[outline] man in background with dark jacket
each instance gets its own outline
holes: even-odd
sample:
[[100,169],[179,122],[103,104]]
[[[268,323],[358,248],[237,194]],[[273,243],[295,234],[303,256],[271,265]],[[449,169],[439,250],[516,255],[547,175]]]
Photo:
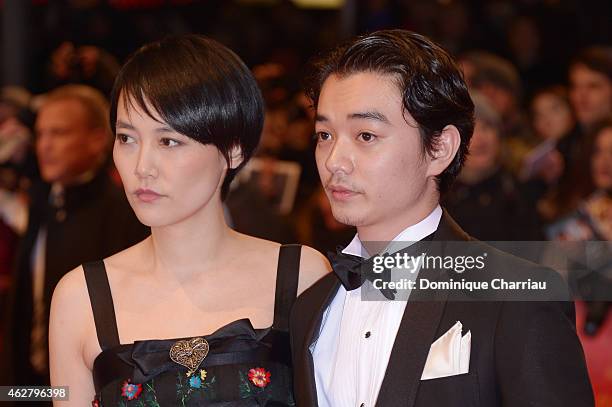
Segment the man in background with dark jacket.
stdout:
[[69,85],[58,88],[46,95],[36,120],[36,152],[42,180],[32,186],[30,197],[28,227],[19,247],[8,311],[2,354],[1,385],[49,385],[48,360],[48,323],[50,302],[55,285],[65,273],[84,262],[107,257],[144,239],[149,232],[135,217],[122,190],[111,181],[106,166],[112,141],[108,120],[108,103],[104,96],[95,89],[82,85]]

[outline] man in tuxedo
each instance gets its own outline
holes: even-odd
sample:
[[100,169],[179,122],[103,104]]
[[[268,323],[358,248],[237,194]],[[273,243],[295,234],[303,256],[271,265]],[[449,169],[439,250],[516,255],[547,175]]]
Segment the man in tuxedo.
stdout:
[[[331,260],[335,273],[325,277],[298,298],[292,312],[291,329],[295,395],[298,406],[343,407],[398,406],[592,406],[594,401],[580,344],[575,332],[573,303],[557,301],[558,292],[568,293],[558,274],[472,240],[466,251],[488,252],[486,271],[462,274],[466,280],[475,282],[498,278],[545,281],[552,290],[524,295],[529,301],[503,301],[487,291],[473,293],[468,290],[408,290],[408,301],[373,301],[366,289],[377,288],[361,272],[359,257],[368,257],[374,242],[401,242],[438,243],[471,240],[439,205],[440,199],[460,170],[472,135],[474,107],[458,67],[446,52],[423,36],[402,30],[377,31],[338,48],[318,62],[308,90],[316,108],[316,161],[335,219],[358,228],[356,237]],[[434,281],[460,280],[452,269],[420,269],[417,279],[430,278]]]
[[7,318],[6,338],[3,342],[0,375],[0,385],[48,385],[48,323],[50,302],[54,288],[63,275],[82,263],[107,257],[144,239],[149,230],[138,222],[128,203],[123,191],[110,178],[107,165],[112,138],[108,121],[108,104],[105,97],[97,90],[83,85],[66,85],[51,92],[46,96],[39,110],[35,125],[36,135],[35,149],[42,179],[31,186],[28,226],[19,248]]

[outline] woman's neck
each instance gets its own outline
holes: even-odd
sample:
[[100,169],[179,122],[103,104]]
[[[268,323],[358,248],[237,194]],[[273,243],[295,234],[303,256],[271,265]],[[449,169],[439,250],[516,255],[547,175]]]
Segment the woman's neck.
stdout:
[[151,228],[150,249],[153,265],[153,273],[161,275],[171,274],[181,279],[187,279],[196,274],[201,274],[203,271],[213,269],[223,257],[222,253],[226,250],[228,245],[237,234],[229,228],[225,220],[221,203],[215,207],[171,225]]

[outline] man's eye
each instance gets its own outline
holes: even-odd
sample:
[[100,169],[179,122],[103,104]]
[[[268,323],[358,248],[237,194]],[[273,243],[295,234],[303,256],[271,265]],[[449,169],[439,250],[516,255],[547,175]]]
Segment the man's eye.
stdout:
[[125,134],[119,133],[116,137],[118,141],[122,144],[127,144],[133,142],[133,138]]
[[160,140],[160,144],[165,147],[174,147],[180,145],[180,142],[177,141],[173,139],[167,138],[163,138]]
[[376,136],[370,133],[366,132],[361,132],[358,137],[362,139],[363,141],[368,142],[374,141],[376,138]]

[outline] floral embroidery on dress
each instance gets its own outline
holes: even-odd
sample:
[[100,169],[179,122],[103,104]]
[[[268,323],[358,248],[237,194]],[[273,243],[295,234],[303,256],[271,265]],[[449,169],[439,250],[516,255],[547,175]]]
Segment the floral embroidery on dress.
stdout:
[[193,375],[189,380],[189,385],[193,388],[199,389],[202,385],[202,381],[200,377]]
[[206,399],[215,395],[214,389],[215,389],[216,378],[213,376],[207,380],[207,370],[201,369],[199,374],[194,374],[186,378],[180,373],[177,376],[177,400],[183,404],[194,398],[197,400],[201,400]]
[[271,373],[263,368],[253,368],[249,370],[248,375],[249,380],[256,386],[262,388],[266,387],[270,383],[270,379]]
[[239,373],[240,385],[239,390],[241,398],[255,398],[262,405],[264,406],[274,392],[273,386],[267,387],[271,382],[271,372],[262,367],[250,368],[247,367],[245,370],[240,370]]
[[142,391],[142,385],[140,384],[132,384],[129,379],[123,383],[123,385],[121,389],[121,395],[131,401],[132,400],[137,399],[140,395]]
[[207,373],[205,369],[201,369],[200,371],[200,375],[194,375],[190,377],[189,382],[190,387],[198,389],[202,388],[203,384],[204,383],[206,379]]
[[[278,381],[272,383],[272,374],[277,372],[269,367],[253,367],[243,364],[237,371],[239,382],[238,392],[237,396],[241,399],[249,399],[256,400],[259,405],[265,405],[274,400],[282,400],[283,405],[296,407],[290,389],[285,388],[284,376],[278,376]],[[175,405],[180,406],[195,406],[207,402],[217,400],[217,387],[222,384],[217,381],[216,370],[199,369],[188,377],[182,369],[173,373],[175,380]],[[131,378],[124,381],[115,382],[118,386],[115,391],[120,390],[122,398],[115,406],[120,407],[160,407],[158,400],[158,386],[166,386],[168,382],[164,379],[151,379],[141,384],[133,383]],[[92,407],[100,407],[104,405],[97,394],[92,403]]]

